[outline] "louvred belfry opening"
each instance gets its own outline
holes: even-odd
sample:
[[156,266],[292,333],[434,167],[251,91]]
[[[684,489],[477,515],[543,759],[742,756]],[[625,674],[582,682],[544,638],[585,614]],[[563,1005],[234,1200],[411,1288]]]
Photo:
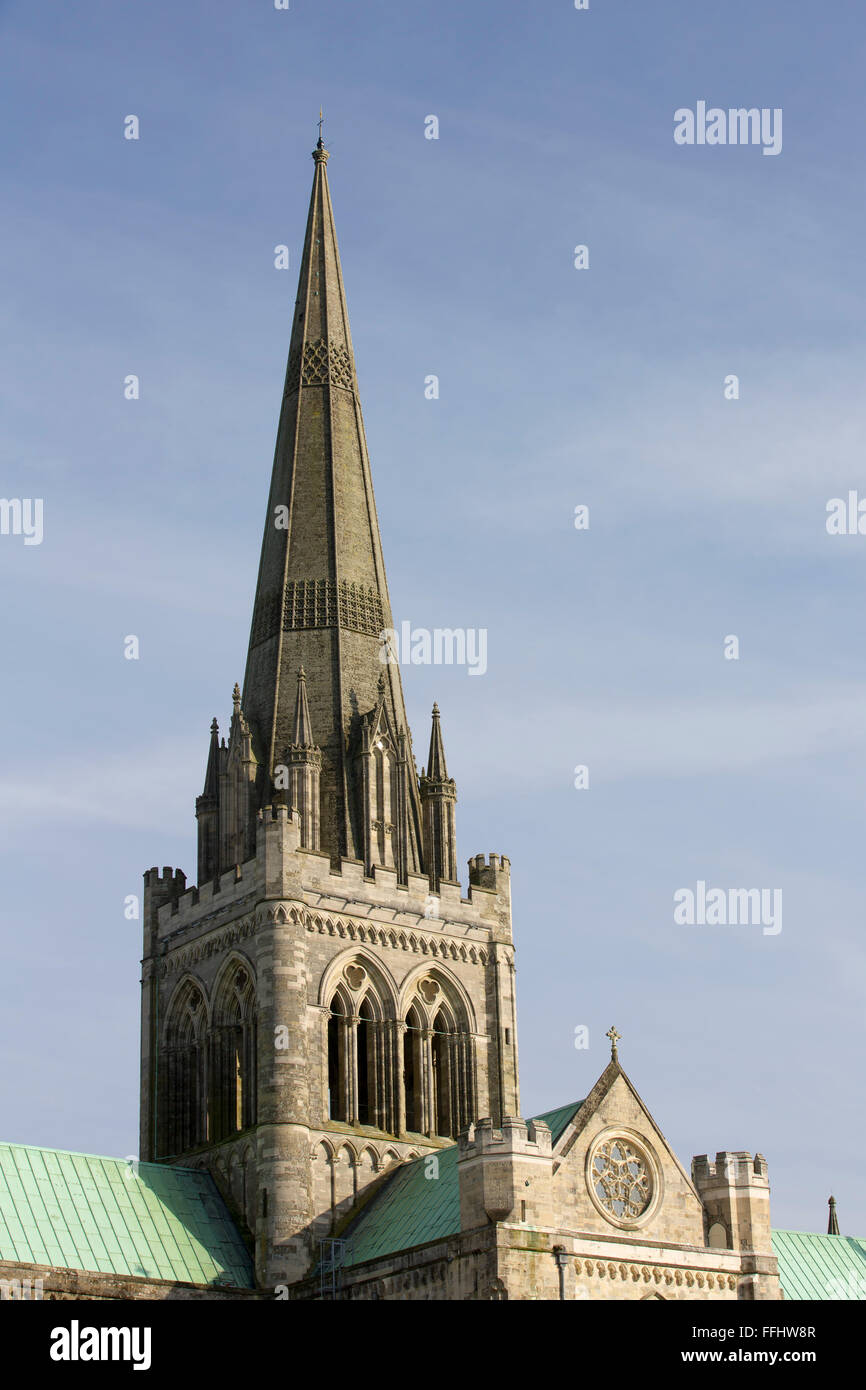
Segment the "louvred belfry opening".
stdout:
[[[312,738],[321,752],[319,847],[336,863],[341,856],[368,860],[378,842],[389,841],[389,859],[404,881],[407,873],[423,871],[420,798],[398,664],[381,662],[382,632],[393,628],[327,174],[328,153],[320,140],[313,154],[315,170],[284,386],[241,706],[251,731],[257,767],[259,805],[271,802],[275,770],[292,744],[298,670],[304,668]],[[391,732],[386,793],[383,807],[371,806],[368,787],[369,755],[362,733],[374,721]],[[369,816],[383,821],[372,835]]]

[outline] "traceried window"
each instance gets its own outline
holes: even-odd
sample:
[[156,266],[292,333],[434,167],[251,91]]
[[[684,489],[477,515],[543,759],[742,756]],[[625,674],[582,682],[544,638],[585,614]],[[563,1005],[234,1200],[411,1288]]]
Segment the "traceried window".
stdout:
[[169,1002],[157,1070],[158,1110],[155,1146],[159,1157],[172,1157],[209,1142],[224,1138],[256,1124],[256,992],[251,970],[241,960],[230,960],[218,983],[210,1012],[201,984],[190,978],[180,983]]
[[[371,986],[365,968],[351,963],[344,972],[345,984],[339,985],[330,1002],[327,1025],[328,1071],[328,1118],[340,1122],[387,1129],[391,1123],[389,1105],[389,1062],[387,1048],[391,1032],[382,1016],[381,1000]],[[363,988],[367,990],[359,1004],[356,998]],[[355,994],[346,993],[345,983]]]
[[653,1190],[650,1168],[644,1155],[635,1145],[621,1137],[612,1137],[597,1145],[590,1166],[590,1177],[595,1195],[601,1208],[619,1221],[625,1222],[639,1218],[648,1209]]
[[163,1078],[157,1142],[159,1154],[172,1155],[196,1146],[205,1141],[207,1122],[206,1090],[207,1086],[206,1055],[207,1009],[202,991],[193,981],[187,980],[176,991],[170,1010],[165,1044],[160,1057]]
[[249,969],[235,960],[223,975],[215,997],[213,1021],[210,1036],[209,1126],[211,1139],[225,1138],[254,1124],[256,1119],[256,1004],[254,984]]

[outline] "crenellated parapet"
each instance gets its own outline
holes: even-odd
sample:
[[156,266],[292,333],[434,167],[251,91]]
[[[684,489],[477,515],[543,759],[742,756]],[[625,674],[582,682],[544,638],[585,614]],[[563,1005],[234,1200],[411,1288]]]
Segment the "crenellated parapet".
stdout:
[[222,917],[245,908],[250,900],[295,902],[311,922],[327,922],[329,933],[354,938],[365,924],[376,924],[407,943],[402,948],[441,953],[436,940],[448,937],[461,959],[476,960],[488,956],[487,942],[501,942],[511,960],[510,901],[494,888],[475,887],[463,898],[459,884],[441,883],[438,894],[432,894],[426,874],[410,875],[406,884],[398,883],[396,871],[377,867],[369,875],[360,861],[344,859],[335,869],[326,853],[305,850],[301,843],[301,816],[283,804],[263,808],[257,815],[257,855],[202,884],[189,886],[181,869],[147,870],[144,889],[157,938],[177,938],[210,922],[219,927]]
[[545,1227],[553,1225],[552,1160],[552,1138],[550,1128],[543,1121],[528,1121],[507,1115],[497,1127],[490,1118],[480,1119],[458,1138],[458,1167],[460,1198],[461,1230],[465,1231],[494,1222],[518,1222]]

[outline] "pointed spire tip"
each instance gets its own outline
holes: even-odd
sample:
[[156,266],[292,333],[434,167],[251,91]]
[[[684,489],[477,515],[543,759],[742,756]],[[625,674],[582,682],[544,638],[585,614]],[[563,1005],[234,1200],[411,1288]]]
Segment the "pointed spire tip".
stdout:
[[314,744],[306,685],[306,679],[303,666],[298,669],[297,689],[293,727],[293,745],[299,747],[308,747]]

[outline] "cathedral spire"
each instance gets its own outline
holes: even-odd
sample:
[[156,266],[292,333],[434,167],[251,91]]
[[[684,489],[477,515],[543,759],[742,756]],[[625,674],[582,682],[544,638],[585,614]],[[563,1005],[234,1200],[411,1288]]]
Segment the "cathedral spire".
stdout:
[[[336,862],[342,856],[365,859],[370,808],[359,764],[361,722],[379,703],[378,681],[384,677],[384,714],[392,731],[408,730],[398,664],[381,662],[382,634],[393,628],[327,173],[328,152],[320,138],[313,153],[314,173],[264,533],[242,701],[258,762],[258,804],[268,804],[274,789],[274,771],[286,747],[295,743],[296,671],[303,665],[309,679],[308,719],[321,750],[321,848]],[[420,800],[409,738],[405,761],[393,749],[393,774],[399,784],[382,809],[387,822],[392,806],[400,809],[386,833],[402,875],[423,870]]]

